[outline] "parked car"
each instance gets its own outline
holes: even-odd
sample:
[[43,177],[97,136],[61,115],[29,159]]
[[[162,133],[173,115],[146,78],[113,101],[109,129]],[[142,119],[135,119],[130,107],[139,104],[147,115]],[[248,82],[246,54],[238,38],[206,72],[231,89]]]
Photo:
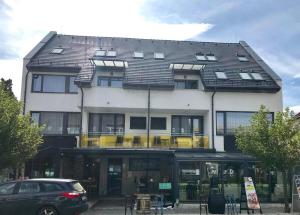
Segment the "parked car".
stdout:
[[48,179],[31,179],[19,181],[13,181],[0,184],[0,214],[3,215],[72,215],[77,215],[87,210],[88,208],[86,191],[84,189],[78,181],[69,179]]

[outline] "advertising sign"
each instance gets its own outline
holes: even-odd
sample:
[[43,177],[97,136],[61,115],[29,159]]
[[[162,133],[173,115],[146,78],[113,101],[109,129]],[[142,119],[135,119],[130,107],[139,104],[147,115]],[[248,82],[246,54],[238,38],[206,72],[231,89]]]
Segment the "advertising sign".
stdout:
[[296,189],[299,197],[300,199],[300,176],[295,176],[295,183]]
[[250,177],[244,177],[244,182],[246,194],[248,208],[251,209],[260,209],[260,206],[256,192],[253,182],[252,178]]

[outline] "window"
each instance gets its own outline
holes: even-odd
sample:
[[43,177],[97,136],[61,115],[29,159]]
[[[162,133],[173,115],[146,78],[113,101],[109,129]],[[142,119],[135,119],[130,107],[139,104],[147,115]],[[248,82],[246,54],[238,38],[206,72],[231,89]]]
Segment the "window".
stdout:
[[98,86],[108,87],[121,88],[122,88],[123,84],[123,80],[122,78],[114,77],[100,77],[99,75],[98,80]]
[[33,123],[39,124],[40,120],[40,113],[34,112],[32,113],[31,114],[31,118]]
[[210,61],[217,61],[217,60],[216,56],[215,56],[211,54],[207,55],[206,56],[207,60]]
[[157,59],[164,59],[164,53],[160,53],[156,52],[154,54],[154,58]]
[[63,132],[63,113],[49,112],[42,112],[40,115],[40,124],[45,126],[43,133],[46,134],[62,134]]
[[33,74],[32,77],[32,91],[35,92],[39,92],[41,91],[42,83],[42,75]]
[[251,77],[252,75],[253,79],[258,80],[264,80],[261,74],[259,73],[251,73]]
[[216,75],[218,79],[227,79],[227,76],[225,72],[215,72]]
[[67,127],[66,131],[67,129],[67,134],[79,134],[80,132],[80,115],[81,117],[80,113],[68,113]]
[[240,77],[244,80],[251,80],[252,79],[250,75],[247,73],[239,73]]
[[130,117],[130,129],[146,129],[146,117]]
[[136,58],[144,58],[144,53],[142,52],[134,52],[133,57]]
[[93,55],[96,56],[100,56],[98,57],[102,56],[105,56],[106,54],[106,50],[96,50],[95,54]]
[[42,192],[53,192],[62,191],[64,188],[60,185],[56,183],[50,183],[45,182],[41,183],[41,188]]
[[248,62],[249,60],[246,56],[240,55],[239,54],[238,59],[240,62]]
[[175,80],[175,88],[180,89],[198,89],[198,80]]
[[206,61],[207,60],[205,55],[201,54],[196,54],[196,59],[199,61]]
[[53,50],[52,48],[51,54],[60,54],[65,50],[62,48],[54,48]]
[[123,114],[101,114],[91,113],[89,116],[89,132],[91,135],[96,134],[116,134],[123,133],[124,131],[125,118]]
[[191,135],[195,134],[198,135],[202,135],[203,133],[203,117],[201,116],[172,116],[172,123],[171,121],[172,127],[172,135]]
[[71,93],[76,93],[78,92],[78,88],[76,84],[75,85],[75,81],[76,77],[75,76],[71,76],[67,78],[69,79],[69,81],[68,92]]
[[[256,113],[254,112],[217,112],[216,115],[217,119],[216,120],[217,124],[216,126],[217,130],[216,131],[217,135],[233,135],[236,129],[240,126],[249,126],[252,116]],[[268,116],[269,121],[273,121],[273,113],[269,113]]]
[[0,195],[9,195],[14,193],[14,190],[16,183],[14,182],[10,183],[7,183],[0,185]]
[[115,50],[109,50],[108,52],[107,50],[106,56],[111,57],[116,57],[117,53]]
[[151,158],[147,159],[143,158],[130,158],[129,161],[129,171],[138,171],[155,170],[159,170],[161,165],[160,163],[160,159]]
[[65,84],[66,80],[65,76],[58,76],[48,75],[44,75],[43,80],[43,92],[65,92]]
[[19,193],[36,193],[40,192],[40,190],[39,183],[35,182],[23,182],[20,187],[19,189]]
[[166,118],[164,117],[151,117],[151,129],[156,130],[166,130]]

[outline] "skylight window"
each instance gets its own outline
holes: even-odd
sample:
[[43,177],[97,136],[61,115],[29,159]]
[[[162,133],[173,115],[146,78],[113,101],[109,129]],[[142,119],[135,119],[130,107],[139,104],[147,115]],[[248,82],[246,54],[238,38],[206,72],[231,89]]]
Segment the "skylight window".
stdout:
[[200,70],[205,66],[201,64],[185,64],[177,63],[175,64],[170,64],[169,68],[171,69],[178,70]]
[[251,80],[252,79],[250,75],[247,73],[239,73],[240,77],[244,80]]
[[124,67],[124,65],[123,61],[114,61],[115,66],[118,67]]
[[215,72],[216,75],[218,79],[227,79],[227,76],[225,72]]
[[115,50],[109,50],[108,52],[107,50],[106,56],[111,57],[116,57],[117,53]]
[[253,79],[258,80],[264,80],[261,74],[259,73],[251,73],[251,77],[252,75]]
[[114,62],[112,61],[104,61],[105,66],[112,67],[114,67]]
[[207,60],[205,55],[201,54],[196,54],[196,59],[199,61],[206,61]]
[[101,60],[93,60],[94,64],[97,66],[105,66],[103,61]]
[[191,70],[193,68],[193,64],[184,64],[182,69],[185,70]]
[[199,70],[203,69],[205,65],[195,64],[194,63],[192,70]]
[[142,52],[134,52],[134,53],[133,57],[136,58],[144,58],[144,53]]
[[241,62],[247,62],[250,60],[245,56],[240,55],[239,57],[238,55],[238,60]]
[[62,53],[64,49],[62,48],[54,48],[53,50],[52,48],[51,54],[61,54]]
[[95,55],[96,56],[105,56],[106,54],[106,50],[96,50]]
[[154,54],[154,58],[157,59],[164,59],[164,53],[160,53],[156,52]]
[[207,55],[206,56],[207,60],[210,61],[217,61],[217,60],[216,56],[215,56],[211,54]]

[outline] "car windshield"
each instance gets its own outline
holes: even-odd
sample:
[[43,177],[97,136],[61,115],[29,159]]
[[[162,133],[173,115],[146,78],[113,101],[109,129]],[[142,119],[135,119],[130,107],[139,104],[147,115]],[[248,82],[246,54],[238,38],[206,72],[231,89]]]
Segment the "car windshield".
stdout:
[[74,189],[75,190],[79,192],[84,191],[84,189],[79,182],[75,181],[76,182],[72,182],[72,186]]

